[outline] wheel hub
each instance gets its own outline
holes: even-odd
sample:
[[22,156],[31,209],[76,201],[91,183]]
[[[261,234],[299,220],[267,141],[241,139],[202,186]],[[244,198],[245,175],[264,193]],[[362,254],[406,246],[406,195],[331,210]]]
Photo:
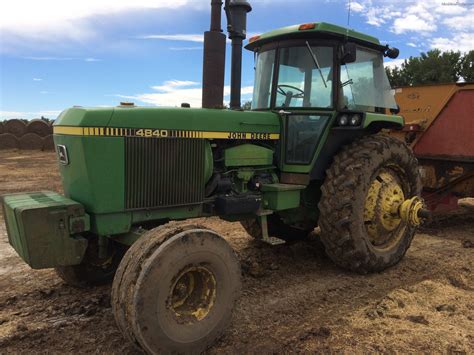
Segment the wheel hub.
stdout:
[[414,197],[405,201],[400,205],[399,209],[399,213],[402,220],[408,223],[413,226],[417,226],[421,224],[422,218],[420,215],[421,212],[424,211],[424,203],[422,199],[415,195]]
[[216,281],[212,272],[205,267],[201,266],[198,267],[192,266],[187,268],[179,274],[170,292],[169,303],[168,307],[173,313],[176,318],[181,322],[192,323],[203,320],[210,312],[214,304],[216,297]]
[[391,233],[399,227],[402,220],[399,214],[399,209],[405,200],[405,196],[398,178],[392,172],[386,171],[381,171],[371,184],[367,194],[364,211],[364,221],[371,243],[377,246],[384,244],[392,237]]

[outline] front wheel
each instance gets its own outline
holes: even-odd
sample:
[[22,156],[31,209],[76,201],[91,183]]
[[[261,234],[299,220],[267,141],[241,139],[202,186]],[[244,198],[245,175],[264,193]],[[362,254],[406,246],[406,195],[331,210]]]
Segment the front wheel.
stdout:
[[319,223],[321,230],[321,239],[330,258],[339,266],[362,273],[381,271],[399,262],[409,248],[416,228],[400,217],[400,208],[403,202],[419,194],[421,186],[417,161],[409,147],[401,141],[381,135],[375,135],[363,138],[345,147],[335,158],[333,163],[326,173],[326,178],[322,188],[322,195],[319,205],[320,212]]
[[240,292],[240,265],[233,250],[225,240],[216,233],[198,225],[188,225],[178,222],[156,228],[145,233],[128,251],[120,265],[114,280],[112,291],[112,307],[118,325],[124,336],[150,354],[165,353],[201,353],[216,340],[230,323],[233,307]]

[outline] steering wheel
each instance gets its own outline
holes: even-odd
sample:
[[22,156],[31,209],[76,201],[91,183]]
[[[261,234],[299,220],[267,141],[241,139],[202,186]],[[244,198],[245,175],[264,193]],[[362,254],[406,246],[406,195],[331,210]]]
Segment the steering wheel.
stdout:
[[[277,86],[277,93],[287,97],[290,95],[292,99],[293,98],[304,98],[304,96],[305,94],[303,90],[297,87],[290,85],[282,84]],[[296,94],[292,94],[294,93],[290,91],[286,91],[282,88],[289,88],[293,89],[298,92]]]

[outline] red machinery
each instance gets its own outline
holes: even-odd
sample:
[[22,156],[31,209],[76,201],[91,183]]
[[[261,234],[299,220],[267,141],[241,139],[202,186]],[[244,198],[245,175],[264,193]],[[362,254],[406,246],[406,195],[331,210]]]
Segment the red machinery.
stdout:
[[435,212],[443,212],[457,208],[457,199],[474,196],[474,83],[438,84],[396,88],[396,100],[400,107],[400,113],[405,117],[405,128],[401,131],[390,133],[402,139],[411,145],[420,163],[420,169],[424,190],[424,197],[430,209]]

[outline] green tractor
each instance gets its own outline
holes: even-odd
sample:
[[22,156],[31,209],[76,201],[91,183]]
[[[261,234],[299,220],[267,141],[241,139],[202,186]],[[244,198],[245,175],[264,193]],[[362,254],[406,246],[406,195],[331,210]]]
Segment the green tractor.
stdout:
[[384,129],[402,128],[405,120],[400,116],[384,70],[383,57],[396,58],[399,50],[383,45],[374,37],[326,23],[313,23],[291,26],[251,38],[245,47],[256,55],[255,86],[251,111],[242,111],[240,102],[242,48],[246,33],[246,17],[251,8],[247,1],[227,0],[225,6],[232,49],[231,94],[230,109],[223,108],[224,69],[226,37],[221,30],[221,0],[212,0],[211,31],[205,32],[203,90],[203,108],[143,108],[126,102],[115,108],[70,108],[61,114],[54,124],[54,138],[65,196],[45,191],[2,196],[9,243],[33,269],[54,268],[66,282],[75,285],[98,284],[113,280],[112,305],[117,324],[125,337],[148,353],[173,352],[200,352],[212,344],[230,322],[233,307],[241,287],[239,262],[232,249],[222,237],[205,226],[188,222],[191,218],[215,216],[231,221],[240,221],[252,237],[273,245],[300,239],[319,226],[321,240],[329,257],[339,266],[360,273],[379,272],[399,262],[409,247],[416,229],[427,213],[419,196],[420,185],[416,158],[406,145],[383,134]]

